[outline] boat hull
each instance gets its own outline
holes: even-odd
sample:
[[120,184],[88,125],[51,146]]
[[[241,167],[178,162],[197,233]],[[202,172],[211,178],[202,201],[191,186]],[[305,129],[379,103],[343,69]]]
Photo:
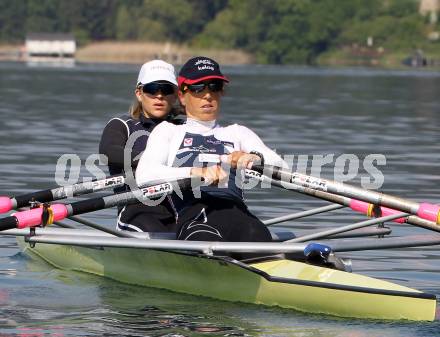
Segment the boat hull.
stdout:
[[347,317],[395,320],[399,319],[432,321],[435,317],[436,303],[435,296],[389,282],[351,273],[311,265],[295,261],[281,259],[251,264],[245,264],[231,259],[183,252],[174,252],[146,249],[100,247],[96,248],[39,243],[32,249],[22,238],[18,238],[24,252],[31,255],[40,257],[57,268],[89,273],[110,278],[122,282],[136,285],[161,288],[179,292],[210,297],[223,300],[283,307],[305,312],[326,314]]

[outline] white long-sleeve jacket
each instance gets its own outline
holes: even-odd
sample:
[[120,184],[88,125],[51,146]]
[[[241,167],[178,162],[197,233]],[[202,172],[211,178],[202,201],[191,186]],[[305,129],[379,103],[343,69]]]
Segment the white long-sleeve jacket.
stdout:
[[[220,155],[228,154],[237,151],[250,152],[255,151],[263,155],[265,164],[287,168],[286,164],[279,155],[265,145],[259,137],[247,127],[235,124],[224,127],[220,126],[216,121],[203,122],[188,118],[186,124],[180,125],[175,125],[164,121],[155,128],[149,137],[147,146],[140,159],[136,173],[136,181],[138,186],[158,181],[169,181],[190,177],[191,168],[195,166],[200,167],[213,162],[211,158]],[[210,187],[204,189],[209,193],[242,198],[242,193],[239,184],[235,184],[236,174],[235,170],[231,168],[229,183],[222,187]]]

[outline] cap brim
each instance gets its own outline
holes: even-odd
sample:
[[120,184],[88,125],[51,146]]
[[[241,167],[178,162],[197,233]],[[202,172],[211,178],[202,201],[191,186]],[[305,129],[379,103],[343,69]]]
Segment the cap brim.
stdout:
[[183,79],[180,85],[183,84],[194,84],[205,80],[212,79],[220,79],[226,82],[230,82],[228,78],[224,76],[214,75],[210,75],[208,76],[203,77],[196,79],[186,79],[188,78]]
[[165,81],[170,83],[176,86],[178,86],[178,84],[175,78],[172,78],[168,76],[150,76],[147,81],[141,82],[143,81],[138,82],[138,85],[141,84],[143,85],[154,82]]

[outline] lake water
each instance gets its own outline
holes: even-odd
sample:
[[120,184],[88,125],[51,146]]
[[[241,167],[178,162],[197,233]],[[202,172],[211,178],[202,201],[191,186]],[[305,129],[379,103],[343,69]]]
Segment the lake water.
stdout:
[[[253,129],[270,146],[281,154],[302,155],[299,168],[307,168],[310,174],[312,157],[327,156],[330,162],[322,167],[321,177],[333,179],[337,160],[346,153],[359,160],[359,170],[351,182],[358,185],[363,177],[369,177],[369,172],[365,167],[365,158],[371,154],[381,154],[386,160],[386,165],[378,166],[384,178],[381,191],[420,201],[440,203],[440,73],[416,71],[388,71],[365,69],[337,69],[264,66],[224,67],[231,81],[223,102],[221,123],[241,123]],[[88,275],[58,270],[41,262],[32,260],[20,253],[14,238],[0,236],[0,336],[296,336],[300,337],[440,336],[440,323],[387,322],[347,319],[305,314],[289,310],[231,303],[147,288],[139,288]],[[61,154],[77,154],[81,161],[80,176],[91,176],[84,164],[90,155],[96,153],[102,129],[111,117],[123,115],[131,102],[138,66],[79,65],[71,69],[37,68],[15,63],[1,63],[0,68],[0,195],[16,195],[55,186],[56,163]],[[437,246],[407,249],[368,251],[342,255],[353,258],[353,271],[371,276],[387,279],[440,296],[440,254]],[[323,205],[324,202],[291,192],[274,189],[258,189],[247,192],[247,199],[252,211],[264,219]],[[346,209],[289,223],[299,235],[360,221],[363,217]],[[106,210],[84,216],[89,219],[113,227],[115,210]],[[406,225],[390,225],[394,235],[428,234],[426,230]]]

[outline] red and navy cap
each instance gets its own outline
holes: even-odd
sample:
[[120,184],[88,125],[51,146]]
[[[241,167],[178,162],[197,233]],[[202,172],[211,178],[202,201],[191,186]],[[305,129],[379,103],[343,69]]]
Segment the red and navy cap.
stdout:
[[199,56],[190,59],[183,65],[179,72],[178,77],[178,85],[180,88],[182,84],[192,84],[209,79],[220,79],[226,82],[230,81],[221,73],[219,64],[215,61],[207,57]]

